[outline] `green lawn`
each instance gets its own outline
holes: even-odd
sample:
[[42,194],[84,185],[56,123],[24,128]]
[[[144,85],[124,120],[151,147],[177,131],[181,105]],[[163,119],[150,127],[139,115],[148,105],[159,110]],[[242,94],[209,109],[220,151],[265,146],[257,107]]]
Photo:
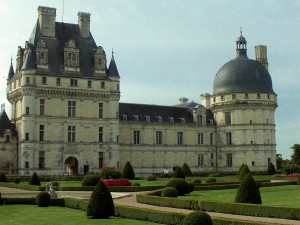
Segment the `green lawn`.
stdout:
[[[287,207],[291,207],[300,208],[300,185],[285,185],[287,186],[264,187],[260,188],[262,200],[263,205],[282,206]],[[191,193],[187,196],[182,196],[179,198],[186,199],[190,199],[197,200],[200,202],[204,200],[213,201],[229,202],[233,203],[238,189],[227,189],[225,190],[215,190],[195,191]]]
[[33,205],[7,205],[5,206],[0,206],[0,224],[7,225],[43,225],[54,224],[75,225],[79,224],[92,225],[96,224],[99,225],[137,225],[157,225],[157,223],[126,219],[113,217],[109,219],[88,219],[86,216],[84,211],[62,207],[40,207]]

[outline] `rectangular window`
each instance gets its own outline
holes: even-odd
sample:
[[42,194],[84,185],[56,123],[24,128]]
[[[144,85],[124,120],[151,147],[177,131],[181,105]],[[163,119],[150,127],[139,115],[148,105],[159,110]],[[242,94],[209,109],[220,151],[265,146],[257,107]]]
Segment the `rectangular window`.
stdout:
[[38,163],[39,169],[44,169],[45,167],[45,152],[44,151],[40,151],[39,154],[39,165]]
[[268,158],[268,166],[271,162],[271,158]]
[[29,162],[27,161],[25,161],[25,169],[28,169],[29,167]]
[[102,119],[103,117],[103,103],[99,103],[99,118]]
[[60,85],[61,83],[61,78],[57,78],[56,81],[56,85]]
[[156,131],[156,144],[161,145],[162,143],[162,131]]
[[211,159],[215,158],[214,157],[214,154],[211,154]]
[[99,127],[99,142],[102,143],[103,141],[103,127]]
[[92,85],[92,81],[90,80],[88,80],[88,87],[90,88]]
[[260,99],[261,97],[260,93],[257,94],[257,99]]
[[68,101],[68,117],[75,117],[76,115],[76,101]]
[[198,133],[198,145],[203,145],[204,143],[204,134],[202,133]]
[[249,95],[247,94],[245,94],[245,99],[249,99]]
[[104,164],[104,152],[99,152],[98,163],[98,165],[99,169],[103,168]]
[[77,85],[77,79],[71,79],[70,82],[70,86],[76,87]]
[[103,80],[101,83],[101,88],[104,89],[105,87],[105,82]]
[[47,82],[47,77],[42,77],[42,84],[46,84]]
[[197,115],[197,122],[199,125],[203,125],[203,115]]
[[204,165],[204,155],[203,154],[199,154],[198,157],[198,166],[203,167]]
[[76,131],[76,127],[74,126],[68,126],[68,142],[75,142]]
[[226,134],[226,144],[228,145],[232,145],[232,134],[233,133],[229,132],[227,133]]
[[255,166],[255,161],[252,161],[252,166]]
[[134,132],[134,141],[133,139],[134,144],[140,144],[140,131],[136,130]]
[[224,97],[225,96],[221,95],[221,101],[224,101]]
[[28,115],[29,115],[30,112],[29,107],[26,107],[25,110],[25,114]]
[[39,135],[39,139],[40,141],[44,141],[44,125],[40,125]]
[[226,153],[226,161],[227,159],[226,164],[229,168],[230,167],[234,164],[231,163],[233,162],[232,159],[232,153],[228,153],[227,155]]
[[25,133],[25,140],[28,141],[29,141],[29,133]]
[[68,66],[72,66],[72,56],[71,55],[73,54],[69,53],[68,52],[67,57]]
[[177,144],[179,145],[183,145],[183,132],[177,132]]
[[6,135],[5,137],[5,141],[6,143],[10,142],[10,135]]
[[40,115],[43,116],[45,111],[45,99],[40,99]]
[[225,112],[225,123],[226,125],[230,125],[231,123],[231,112]]
[[210,145],[214,145],[214,142],[213,133],[210,133]]
[[232,94],[232,100],[235,100],[236,98],[236,94]]
[[26,84],[30,84],[30,77],[26,77]]

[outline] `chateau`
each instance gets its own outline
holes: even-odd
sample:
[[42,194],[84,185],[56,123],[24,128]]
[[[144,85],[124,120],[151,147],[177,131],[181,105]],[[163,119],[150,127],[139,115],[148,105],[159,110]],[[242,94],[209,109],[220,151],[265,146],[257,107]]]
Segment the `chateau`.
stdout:
[[54,175],[59,174],[83,174],[89,172],[98,172],[104,166],[114,166],[122,168],[127,161],[131,162],[136,174],[143,175],[162,172],[165,167],[171,168],[186,162],[193,172],[214,171],[237,171],[243,162],[253,170],[266,170],[270,162],[275,163],[276,152],[274,112],[277,106],[277,96],[272,87],[272,82],[268,69],[267,53],[266,46],[255,46],[256,60],[248,59],[247,54],[247,42],[241,33],[236,42],[236,58],[223,65],[215,76],[212,94],[201,94],[202,104],[191,102],[182,96],[178,105],[168,106],[124,103],[120,102],[120,75],[113,55],[108,64],[104,49],[96,44],[90,31],[90,13],[78,12],[78,24],[70,24],[56,21],[56,8],[40,7],[38,9],[38,19],[30,37],[23,47],[18,47],[15,70],[11,62],[7,80],[7,98],[11,105],[10,121],[3,107],[0,116],[0,172],[27,175],[34,173]]

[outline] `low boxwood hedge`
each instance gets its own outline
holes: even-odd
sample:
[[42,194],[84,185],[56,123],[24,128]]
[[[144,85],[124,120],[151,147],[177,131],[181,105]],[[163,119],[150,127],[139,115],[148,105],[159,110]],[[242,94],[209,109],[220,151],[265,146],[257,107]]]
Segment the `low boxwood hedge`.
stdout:
[[0,186],[14,188],[22,189],[32,191],[44,191],[45,189],[45,187],[38,186],[34,185],[24,184],[17,184],[10,182],[0,182]]
[[226,184],[222,185],[218,184],[219,185],[214,185],[210,184],[212,185],[199,186],[195,186],[194,189],[195,191],[206,190],[213,190],[228,189],[235,189],[239,187],[241,185],[239,184]]
[[234,214],[251,216],[264,217],[268,217],[284,219],[300,220],[300,208],[292,208],[272,206],[259,205],[253,204],[235,203],[221,202],[205,201],[201,201],[200,204],[200,209],[204,211],[217,212],[221,213]]
[[[6,203],[4,204],[10,205],[17,204],[34,205],[36,204],[36,198],[31,198],[33,197],[28,198],[16,197],[6,197],[1,199]],[[65,199],[61,198],[50,199],[50,205],[53,206],[65,206]]]

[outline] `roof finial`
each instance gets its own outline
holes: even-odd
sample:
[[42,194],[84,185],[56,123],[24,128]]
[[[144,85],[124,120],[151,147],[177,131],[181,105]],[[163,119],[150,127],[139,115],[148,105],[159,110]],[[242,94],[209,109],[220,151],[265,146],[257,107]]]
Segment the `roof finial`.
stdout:
[[242,27],[240,27],[240,33],[242,37]]
[[112,47],[112,58],[114,58],[114,51]]

